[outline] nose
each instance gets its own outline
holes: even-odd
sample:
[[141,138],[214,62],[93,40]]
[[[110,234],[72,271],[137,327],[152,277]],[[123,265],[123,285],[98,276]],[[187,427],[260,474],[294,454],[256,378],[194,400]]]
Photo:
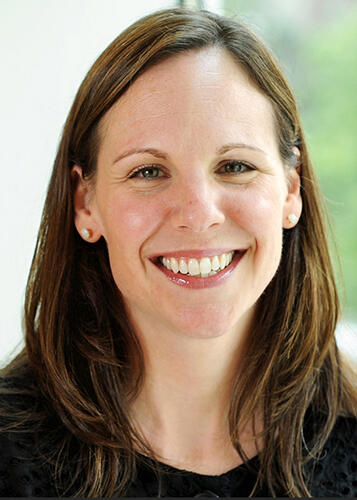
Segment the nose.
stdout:
[[174,195],[174,207],[171,216],[171,222],[175,229],[184,230],[190,230],[193,232],[202,232],[212,227],[217,227],[225,221],[225,217],[222,205],[223,200],[218,187],[214,185],[214,181],[210,181],[199,176],[182,182],[177,186]]

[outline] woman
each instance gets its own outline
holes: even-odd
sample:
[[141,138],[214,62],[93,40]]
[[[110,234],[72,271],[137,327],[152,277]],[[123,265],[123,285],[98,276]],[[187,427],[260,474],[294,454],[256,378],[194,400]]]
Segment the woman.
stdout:
[[108,47],[91,68],[79,90],[67,120],[53,170],[26,294],[25,315],[26,348],[2,373],[1,493],[7,496],[273,496],[346,495],[356,494],[356,378],[341,360],[333,335],[340,310],[326,241],[321,202],[292,92],[271,55],[247,28],[237,22],[210,13],[171,9],[151,14],[131,26]]

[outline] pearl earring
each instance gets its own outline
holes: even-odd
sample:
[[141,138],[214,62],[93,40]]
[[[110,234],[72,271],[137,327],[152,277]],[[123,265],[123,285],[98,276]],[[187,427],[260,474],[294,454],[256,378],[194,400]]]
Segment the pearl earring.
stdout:
[[81,235],[84,237],[82,238],[89,239],[91,235],[91,231],[89,229],[83,228],[81,231]]
[[293,213],[292,213],[288,215],[288,219],[290,223],[295,224],[298,222],[298,217]]

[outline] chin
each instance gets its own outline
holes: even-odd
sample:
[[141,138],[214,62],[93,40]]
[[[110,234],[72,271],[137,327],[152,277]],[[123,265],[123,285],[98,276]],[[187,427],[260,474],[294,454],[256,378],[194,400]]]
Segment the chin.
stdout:
[[210,308],[204,308],[200,307],[198,312],[197,308],[183,310],[180,315],[176,315],[176,321],[173,321],[177,334],[193,338],[200,338],[204,339],[211,338],[217,338],[236,330],[238,327],[239,331],[243,325],[247,325],[247,312],[240,312],[233,309],[218,307],[216,309],[211,306]]

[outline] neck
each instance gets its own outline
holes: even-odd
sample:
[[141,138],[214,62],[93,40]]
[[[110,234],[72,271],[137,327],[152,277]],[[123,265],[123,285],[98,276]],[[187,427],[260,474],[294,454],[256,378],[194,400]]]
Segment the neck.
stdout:
[[249,329],[247,324],[218,337],[208,338],[194,338],[183,335],[178,332],[170,332],[154,328],[146,323],[144,331],[137,323],[135,328],[144,353],[145,367],[145,380],[142,390],[132,407],[133,417],[154,450],[169,463],[177,464],[173,457],[191,457],[189,460],[198,462],[218,448],[232,461],[233,457],[237,461],[237,455],[230,441],[228,417],[232,384],[240,366]]

